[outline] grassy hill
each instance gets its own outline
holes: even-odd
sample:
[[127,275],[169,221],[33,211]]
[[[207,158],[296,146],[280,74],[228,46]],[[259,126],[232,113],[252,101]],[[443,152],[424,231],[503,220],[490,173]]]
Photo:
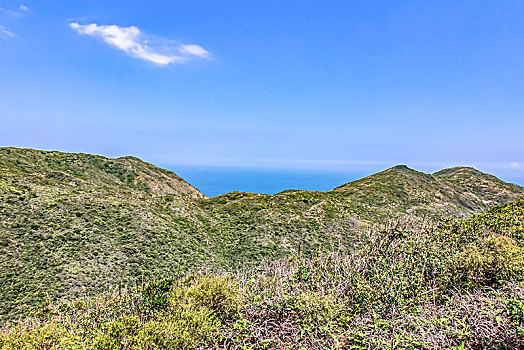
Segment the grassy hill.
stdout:
[[0,349],[9,349],[262,349],[522,349],[524,345],[524,199],[467,219],[447,219],[431,224],[400,222],[377,231],[369,231],[364,242],[349,253],[322,253],[309,258],[295,256],[266,265],[262,270],[224,274],[192,273],[178,279],[169,279],[148,283],[129,290],[108,292],[95,298],[84,298],[61,304],[46,303],[32,317],[6,326],[0,333]]
[[74,298],[122,285],[129,286],[138,281],[185,275],[189,271],[205,267],[217,270],[231,270],[261,265],[264,261],[273,261],[297,254],[313,257],[319,250],[348,252],[363,239],[365,229],[394,218],[411,217],[437,219],[451,215],[467,217],[484,211],[496,204],[503,204],[521,197],[524,191],[521,187],[506,183],[470,168],[451,168],[431,175],[418,172],[401,165],[326,192],[285,191],[274,196],[235,192],[212,198],[208,198],[176,175],[132,157],[110,159],[98,156],[0,147],[0,286],[0,317],[4,319],[22,316],[46,299]]

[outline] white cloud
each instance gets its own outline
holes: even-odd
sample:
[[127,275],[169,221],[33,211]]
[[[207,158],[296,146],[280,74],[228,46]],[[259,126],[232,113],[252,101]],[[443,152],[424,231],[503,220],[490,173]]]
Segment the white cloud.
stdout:
[[192,45],[181,45],[179,49],[180,52],[185,54],[197,56],[203,58],[209,58],[210,56],[209,52],[200,46],[198,45],[190,44]]
[[515,161],[511,163],[510,163],[509,167],[513,169],[520,169],[521,167],[519,162]]
[[100,37],[108,44],[117,48],[136,58],[152,62],[163,66],[175,63],[181,63],[186,62],[189,56],[197,56],[203,58],[209,58],[210,56],[206,50],[197,45],[180,45],[165,39],[146,36],[137,26],[123,27],[115,25],[99,25],[95,23],[83,25],[76,23],[70,23],[71,28],[81,34]]
[[4,28],[6,27],[0,26],[0,33],[2,33],[10,37],[14,37],[14,33],[6,29]]
[[23,5],[19,5],[18,8],[17,8],[13,10],[0,7],[0,12],[6,13],[8,15],[14,17],[21,17],[26,13],[31,12],[29,8],[27,6]]

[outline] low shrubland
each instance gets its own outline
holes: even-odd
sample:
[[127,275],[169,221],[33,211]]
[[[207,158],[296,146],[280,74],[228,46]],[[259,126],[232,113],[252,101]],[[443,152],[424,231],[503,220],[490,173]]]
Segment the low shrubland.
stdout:
[[6,325],[0,333],[0,346],[4,349],[184,349],[192,348],[273,349],[515,349],[524,347],[524,242],[522,232],[524,221],[524,199],[467,220],[448,219],[438,223],[393,222],[384,227],[369,230],[362,244],[351,253],[319,253],[313,258],[292,256],[259,269],[229,273],[194,272],[183,277],[139,284],[126,290],[118,289],[94,298],[86,298],[59,304],[45,303],[31,317]]

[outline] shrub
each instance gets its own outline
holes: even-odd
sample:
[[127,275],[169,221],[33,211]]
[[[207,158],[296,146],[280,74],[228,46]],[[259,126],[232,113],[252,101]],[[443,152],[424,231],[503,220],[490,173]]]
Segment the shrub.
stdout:
[[106,325],[107,331],[98,335],[94,340],[93,349],[108,350],[131,349],[139,348],[141,327],[140,321],[137,316],[126,316],[121,319],[110,322]]
[[186,349],[209,345],[217,335],[221,323],[217,318],[212,311],[204,307],[195,307],[190,304],[180,304],[171,309],[169,314],[165,318],[158,320],[152,320],[145,325],[141,341],[143,345],[140,349],[144,348],[163,349],[169,350]]
[[301,324],[309,324],[312,326],[322,325],[330,322],[336,318],[338,309],[336,299],[330,295],[326,295],[316,292],[300,292],[293,301],[291,307],[297,314],[298,319]]
[[149,308],[155,310],[160,310],[166,308],[168,304],[169,293],[173,284],[173,277],[168,279],[164,279],[156,282],[149,282],[144,288],[142,292],[143,300],[144,305]]
[[173,309],[156,319],[143,323],[135,316],[127,316],[122,319],[110,322],[107,326],[107,331],[98,334],[90,348],[100,350],[143,349],[155,349],[178,350],[193,348],[197,346],[204,346],[209,343],[217,332],[220,323],[210,310],[203,308],[194,308],[190,305],[185,304]]
[[515,328],[518,333],[524,335],[524,296],[516,296],[516,297],[509,299],[506,304],[506,311],[510,319],[512,324]]
[[467,284],[484,285],[492,286],[498,284],[503,280],[509,280],[515,278],[520,279],[524,270],[524,253],[523,249],[519,247],[516,241],[508,237],[500,235],[492,235],[479,240],[476,244],[468,246],[456,256],[456,269],[458,273],[458,277]]
[[238,313],[243,305],[243,300],[237,286],[232,281],[221,276],[205,275],[198,278],[184,293],[186,298],[198,306],[202,306],[210,310],[221,319],[226,319],[231,317]]
[[68,349],[81,349],[80,344],[80,338],[75,334],[73,330],[60,323],[54,322],[40,325],[34,324],[25,325],[25,327],[18,327],[12,330],[8,333],[0,333],[0,349],[11,350],[35,350]]

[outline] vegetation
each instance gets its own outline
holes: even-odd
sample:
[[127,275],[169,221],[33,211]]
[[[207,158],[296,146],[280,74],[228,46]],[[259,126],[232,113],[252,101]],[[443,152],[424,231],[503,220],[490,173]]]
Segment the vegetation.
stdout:
[[[333,251],[349,255],[359,243],[368,239],[364,232],[376,224],[395,218],[439,219],[451,215],[466,217],[486,211],[489,207],[520,198],[524,193],[521,187],[509,184],[470,168],[453,168],[431,175],[420,173],[401,165],[327,192],[285,191],[274,196],[234,192],[210,199],[174,174],[131,157],[112,159],[91,155],[5,148],[0,148],[0,286],[0,320],[15,319],[27,314],[45,301],[56,302],[95,295],[105,290],[122,289],[126,286],[140,286],[146,281],[173,278],[177,280],[191,272],[203,268],[210,273],[255,268],[296,255],[306,258]],[[464,264],[475,262],[474,249],[460,256]],[[472,264],[485,273],[488,279],[491,267]],[[508,259],[513,261],[514,241],[504,242],[510,244]],[[508,236],[518,242],[520,231]],[[506,222],[489,224],[513,227]],[[153,304],[163,303],[162,299],[154,299]]]
[[515,349],[524,347],[524,242],[522,231],[524,224],[524,198],[508,205],[496,207],[485,214],[466,219],[445,219],[438,223],[390,222],[386,227],[370,229],[365,235],[366,240],[349,253],[319,253],[312,257],[295,256],[268,264],[264,268],[232,274],[203,271],[188,274],[184,277],[143,284],[128,290],[118,290],[92,298],[83,298],[62,304],[46,303],[30,318],[6,326],[0,334],[0,348],[5,349],[185,349],[189,348],[276,349]]

